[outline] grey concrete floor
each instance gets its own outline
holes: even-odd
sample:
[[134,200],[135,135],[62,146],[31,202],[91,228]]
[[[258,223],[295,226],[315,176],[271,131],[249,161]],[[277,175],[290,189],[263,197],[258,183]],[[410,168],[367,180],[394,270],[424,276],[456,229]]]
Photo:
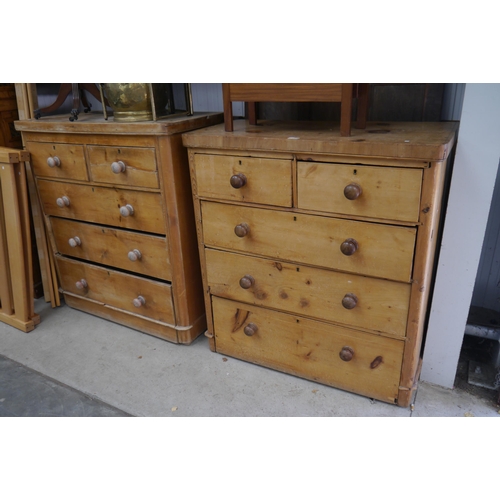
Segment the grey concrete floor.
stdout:
[[202,335],[190,346],[176,345],[65,306],[53,309],[41,299],[35,302],[35,310],[41,315],[41,322],[31,333],[25,333],[0,322],[0,407],[0,416],[115,416],[180,417],[500,417],[494,391],[479,391],[464,384],[452,390],[420,383],[412,408],[402,408],[322,385],[211,352],[206,338]]

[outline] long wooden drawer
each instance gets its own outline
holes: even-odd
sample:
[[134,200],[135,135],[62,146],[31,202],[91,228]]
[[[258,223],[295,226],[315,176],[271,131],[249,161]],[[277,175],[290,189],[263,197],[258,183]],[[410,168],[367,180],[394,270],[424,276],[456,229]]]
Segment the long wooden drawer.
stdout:
[[172,281],[171,268],[166,238],[79,222],[67,219],[51,217],[51,221],[55,241],[59,253],[81,259],[92,261],[99,264],[115,267],[165,280]]
[[101,146],[87,146],[90,172],[93,181],[98,182],[149,188],[159,188],[157,167],[154,148],[123,147]]
[[397,399],[402,361],[404,341],[378,336],[270,310],[215,297],[212,298],[214,323],[215,343],[217,352],[255,363],[333,386],[392,403]]
[[[196,154],[194,163],[197,188],[197,193],[200,198],[211,198],[288,207],[292,207],[292,171],[291,160],[281,159],[257,158]],[[237,179],[232,179],[234,175]]]
[[[309,215],[280,211],[229,205],[206,201],[201,203],[204,242],[205,246],[222,248],[294,262],[302,263],[365,275],[409,282],[411,277],[416,230],[411,228]],[[343,244],[345,252],[355,250],[351,255],[346,255],[340,250]],[[238,233],[247,235],[240,237],[235,234],[236,225]]]
[[297,176],[298,208],[326,212],[393,220],[415,222],[419,220],[420,195],[422,180],[422,169],[385,167],[377,167],[311,162],[297,162]]
[[211,294],[230,299],[330,321],[358,328],[405,336],[410,294],[409,284],[371,278],[297,265],[284,262],[235,254],[206,248],[205,254],[207,273],[207,280]]
[[[166,234],[161,196],[157,193],[99,187],[87,185],[64,183],[39,179],[37,183],[45,214],[103,224],[161,234]],[[133,207],[132,214],[127,206]],[[130,215],[122,215],[122,210]]]
[[30,154],[31,158],[31,165],[36,176],[80,180],[88,180],[84,149],[84,145],[72,144],[27,142],[26,147]]
[[138,277],[91,264],[75,261],[58,255],[57,262],[63,290],[80,296],[85,297],[116,308],[166,323],[175,324],[171,287],[169,284]]

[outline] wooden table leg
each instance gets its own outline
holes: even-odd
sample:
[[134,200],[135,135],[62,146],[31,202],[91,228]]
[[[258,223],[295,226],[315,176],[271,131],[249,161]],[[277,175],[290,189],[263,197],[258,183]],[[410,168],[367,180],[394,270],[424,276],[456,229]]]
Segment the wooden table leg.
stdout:
[[340,129],[340,135],[343,137],[347,137],[351,135],[352,109],[353,88],[353,84],[342,84],[341,116]]
[[257,117],[256,106],[256,102],[248,102],[248,111],[249,123],[252,125],[257,125]]
[[55,101],[50,105],[44,108],[36,109],[34,113],[36,118],[40,118],[42,113],[49,113],[54,111],[61,107],[72,90],[72,84],[68,83],[62,83],[59,89],[58,94]]
[[233,132],[233,120],[232,107],[232,103],[230,99],[229,84],[224,84],[223,82],[222,86],[223,96],[224,119],[225,127],[225,131],[229,132]]
[[358,92],[357,115],[357,119],[356,128],[361,129],[365,129],[366,127],[368,113],[369,99],[369,84],[365,83],[361,84],[361,82],[358,86]]

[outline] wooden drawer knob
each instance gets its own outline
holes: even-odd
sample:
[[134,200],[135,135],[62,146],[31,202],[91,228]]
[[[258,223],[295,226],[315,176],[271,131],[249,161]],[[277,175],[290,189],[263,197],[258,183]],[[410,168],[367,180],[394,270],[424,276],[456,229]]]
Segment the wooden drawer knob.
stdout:
[[258,329],[257,325],[253,323],[250,323],[246,325],[244,329],[244,334],[248,336],[253,336],[258,330]]
[[130,261],[134,262],[138,260],[141,260],[142,256],[142,254],[139,250],[135,249],[128,253],[128,257]]
[[342,304],[345,309],[352,309],[356,307],[358,302],[358,299],[356,295],[352,293],[348,293],[343,297],[342,302]]
[[126,205],[121,207],[120,206],[119,212],[120,210],[120,214],[124,217],[127,217],[133,215],[134,215],[134,208],[129,204]]
[[111,164],[111,168],[113,172],[113,173],[117,174],[122,173],[126,171],[126,164],[122,161],[116,161],[118,162],[114,162]]
[[239,282],[241,288],[245,289],[249,289],[250,288],[254,285],[255,281],[255,279],[250,275],[246,275],[242,277]]
[[69,239],[68,242],[70,246],[74,248],[81,245],[81,241],[79,237],[75,236],[75,237]]
[[247,181],[246,177],[243,173],[239,173],[234,175],[230,178],[230,183],[233,188],[237,189],[241,188],[246,185]]
[[353,255],[358,249],[359,246],[357,241],[355,239],[349,238],[342,243],[340,247],[341,251],[344,255],[349,256]]
[[246,223],[241,223],[236,226],[235,226],[234,230],[235,234],[239,237],[243,237],[249,234],[250,230],[250,228],[248,224]]
[[67,196],[63,196],[59,198],[57,198],[56,203],[58,206],[62,208],[70,206],[70,201],[68,197]]
[[77,289],[82,290],[86,289],[88,286],[88,284],[85,279],[78,280],[75,284],[77,288]]
[[344,196],[349,200],[355,200],[362,194],[362,190],[361,186],[355,183],[351,183],[344,188]]
[[339,355],[342,360],[347,362],[351,360],[354,356],[354,351],[351,347],[345,346],[341,349]]
[[139,296],[132,300],[134,306],[136,307],[140,307],[144,306],[146,302],[143,296],[139,295]]
[[61,163],[60,159],[56,156],[52,157],[47,158],[47,163],[50,168],[58,167],[62,164]]

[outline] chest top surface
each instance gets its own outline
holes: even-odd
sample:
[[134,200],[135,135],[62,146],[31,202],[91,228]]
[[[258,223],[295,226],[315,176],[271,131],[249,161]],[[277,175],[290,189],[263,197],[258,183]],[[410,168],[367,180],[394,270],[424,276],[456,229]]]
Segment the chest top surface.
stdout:
[[352,155],[380,157],[421,159],[429,161],[439,161],[447,158],[454,144],[458,122],[376,122],[368,123],[366,129],[353,129],[351,137],[341,137],[338,124],[326,122],[292,122],[272,121],[264,122],[260,125],[250,125],[244,120],[235,121],[234,132],[226,132],[222,124],[183,134],[183,142],[185,146],[193,148],[250,150],[301,153],[309,152],[314,153]]
[[38,120],[22,120],[14,122],[16,130],[23,132],[57,133],[74,134],[102,134],[125,135],[171,135],[184,132],[198,128],[210,126],[221,122],[223,118],[222,113],[196,113],[191,116],[179,116],[153,121],[128,123],[122,122],[115,122],[111,116],[107,121],[100,113],[80,114],[78,120],[72,122],[65,116],[55,116],[45,117]]

